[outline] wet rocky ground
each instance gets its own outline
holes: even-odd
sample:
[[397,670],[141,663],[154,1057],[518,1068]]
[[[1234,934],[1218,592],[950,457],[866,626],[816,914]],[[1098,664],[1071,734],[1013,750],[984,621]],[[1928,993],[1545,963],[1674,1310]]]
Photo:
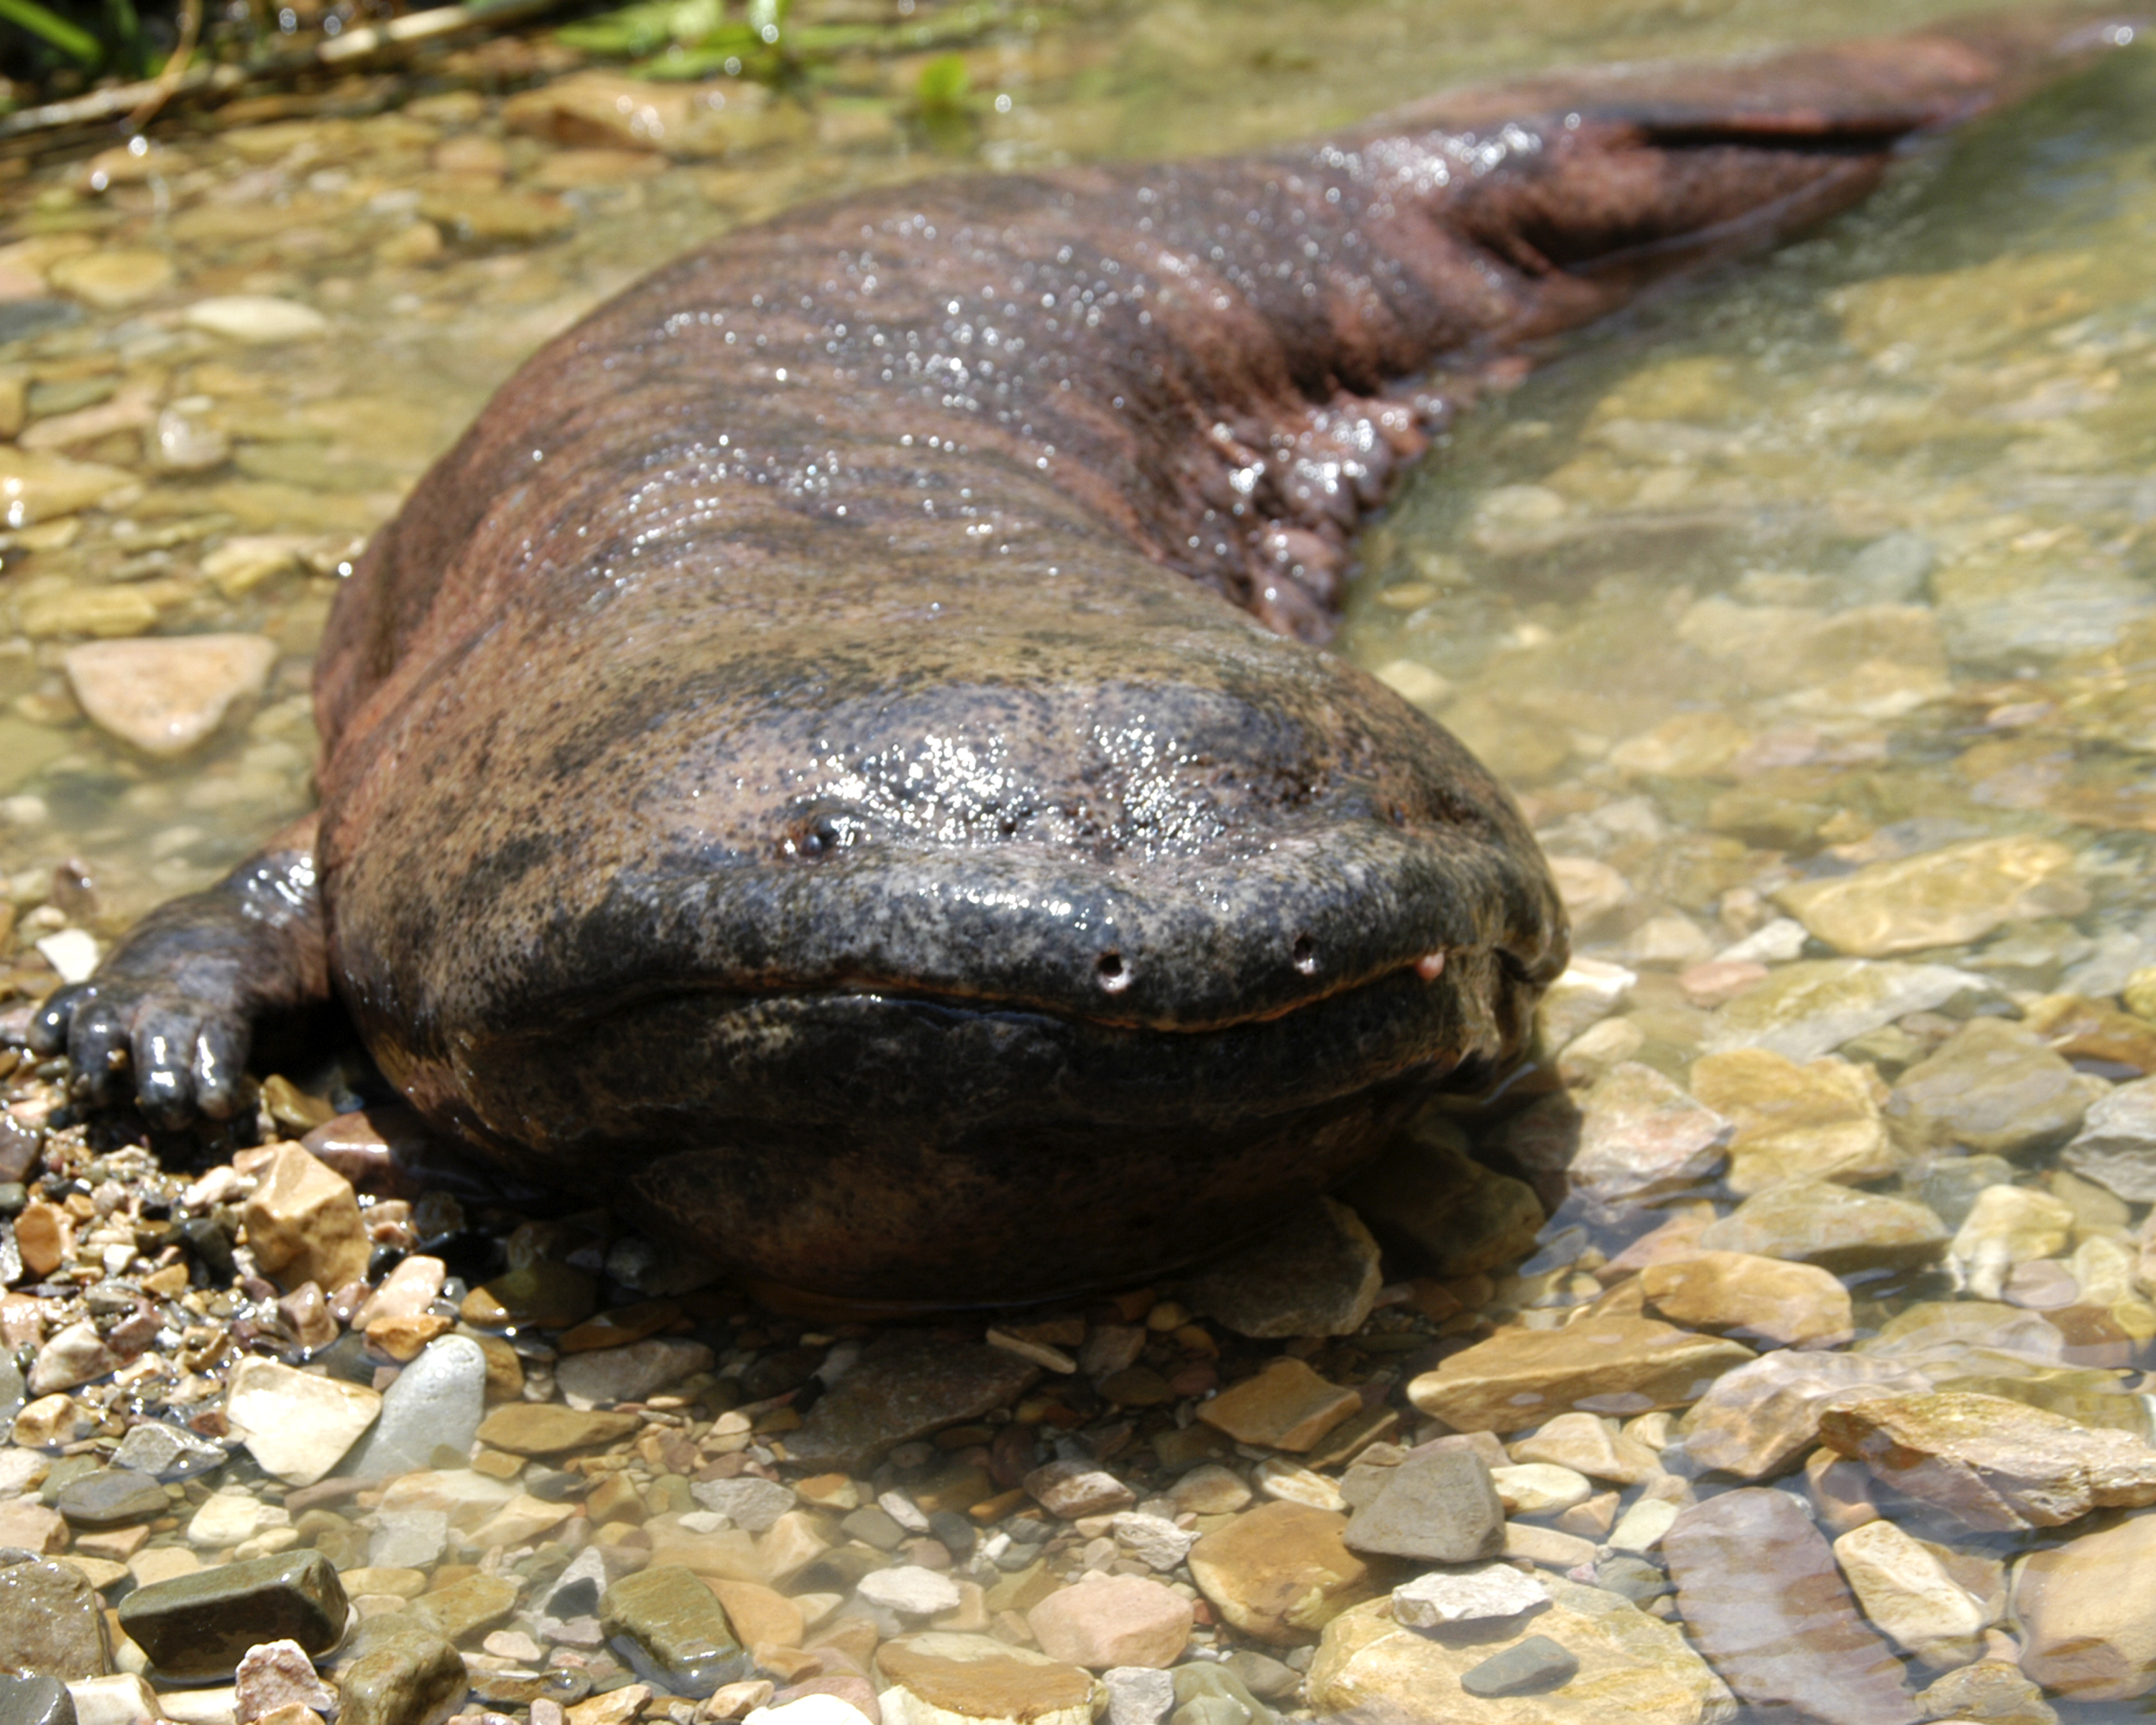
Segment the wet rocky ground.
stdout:
[[[1518,788],[1573,907],[1580,955],[1544,1007],[1540,1057],[1492,1096],[1442,1099],[1384,1161],[1275,1239],[1184,1278],[1050,1309],[878,1322],[763,1304],[593,1210],[527,1206],[389,1153],[414,1131],[335,1042],[280,1056],[237,1140],[155,1155],[128,1122],[75,1118],[57,1067],[22,1050],[28,1008],[156,899],[203,884],[307,802],[309,657],[341,567],[508,367],[608,290],[692,241],[809,193],[942,168],[907,113],[919,66],[865,63],[812,99],[623,85],[540,44],[473,57],[388,111],[287,116],[35,167],[0,187],[0,1721],[607,1721],[724,1719],[785,1707],[788,1724],[1245,1725],[1347,1712],[1506,1725],[1624,1717],[1684,1725],[1786,1708],[1827,1725],[2125,1717],[2156,1685],[2156,1457],[2145,1372],[2156,1363],[2156,73],[2132,64],[1913,169],[1833,235],[1570,345],[1516,389],[1492,388],[1371,537],[1342,646],[1467,739]],[[1096,36],[973,49],[975,161],[1281,136],[1346,116],[1354,98],[1278,56],[1378,66],[1365,107],[1440,77],[1385,8],[1347,9],[1338,48],[1292,8],[1257,9],[1233,58],[1199,12],[1161,8]],[[1630,35],[1592,8],[1540,20],[1541,51],[1743,44],[1742,11],[1702,34]]]

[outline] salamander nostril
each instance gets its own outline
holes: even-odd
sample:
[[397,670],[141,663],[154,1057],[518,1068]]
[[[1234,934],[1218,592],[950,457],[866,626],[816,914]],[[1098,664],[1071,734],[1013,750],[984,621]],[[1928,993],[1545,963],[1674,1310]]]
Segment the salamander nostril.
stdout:
[[1111,993],[1120,992],[1128,985],[1130,974],[1120,953],[1113,950],[1100,953],[1096,963],[1096,976],[1101,989]]
[[1291,951],[1293,967],[1304,976],[1315,974],[1318,967],[1317,950],[1314,940],[1306,933],[1296,938]]

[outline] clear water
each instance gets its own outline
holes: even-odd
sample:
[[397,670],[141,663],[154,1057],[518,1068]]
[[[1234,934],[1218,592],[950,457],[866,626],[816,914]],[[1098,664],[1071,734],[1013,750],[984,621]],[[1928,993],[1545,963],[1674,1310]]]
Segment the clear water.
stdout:
[[[497,100],[437,84],[413,105],[368,117],[275,121],[211,136],[161,136],[146,167],[50,162],[0,186],[8,238],[49,254],[72,242],[163,256],[172,279],[141,300],[0,348],[0,367],[28,378],[33,413],[140,395],[231,441],[232,465],[200,475],[157,472],[132,427],[69,445],[64,453],[136,470],[142,491],[10,536],[0,564],[0,878],[21,914],[45,896],[55,865],[80,860],[97,881],[100,927],[117,928],[151,901],[206,882],[307,802],[309,656],[341,562],[521,357],[588,307],[675,252],[803,197],[923,173],[1260,146],[1356,119],[1450,83],[1609,59],[1734,52],[1920,21],[1944,7],[1337,4],[1205,6],[1179,0],[1017,19],[968,52],[979,121],[953,148],[932,149],[904,117],[919,58],[844,63],[814,103],[824,136],[696,164],[549,191],[548,146],[501,133]],[[1912,163],[1887,193],[1821,239],[1576,339],[1518,394],[1483,409],[1423,469],[1368,552],[1342,649],[1376,665],[1413,659],[1459,685],[1445,714],[1525,790],[1568,783],[1609,743],[1687,703],[1722,698],[1710,666],[1667,665],[1636,638],[1677,591],[1717,593],[1751,570],[1827,574],[1863,536],[1914,523],[1958,535],[2066,531],[2061,547],[2118,539],[2144,420],[2137,366],[2150,137],[2143,55]],[[85,723],[59,665],[69,637],[39,627],[38,599],[121,585],[149,599],[158,633],[262,629],[283,649],[264,700],[177,764],[153,764]],[[2063,290],[2076,311],[1964,341],[1900,343],[1885,324],[1852,349],[1830,301],[1838,288],[1882,277],[1970,270],[1941,285],[1948,315],[1983,326],[2026,259],[2043,283],[2092,249],[2092,280]],[[1597,402],[1679,360],[1726,360],[1697,462],[1635,459],[1595,440]],[[418,264],[401,262],[419,206],[493,184],[558,198],[572,222],[561,238],[459,246]],[[1548,552],[1488,557],[1463,531],[1486,494],[1557,475],[1570,505],[1622,522]],[[327,315],[328,339],[269,347],[240,347],[177,322],[192,300],[240,290],[295,297]],[[202,571],[228,535],[290,535],[299,564],[234,598]],[[1526,715],[1570,687],[1640,693],[1563,719],[1576,748],[1555,761],[1555,732]],[[1477,693],[1476,666],[1501,664],[1498,706]],[[2130,547],[2114,557],[2121,580],[2138,580]]]
[[[1872,203],[1804,244],[1696,282],[1549,348],[1517,388],[1489,392],[1367,536],[1340,645],[1453,727],[1513,785],[1580,897],[1582,950],[1639,968],[1637,1058],[1683,1078],[1707,1021],[1674,978],[1775,919],[1772,894],[1793,883],[1985,834],[2035,834],[2071,850],[2088,909],[2020,919],[1943,952],[2020,999],[2060,989],[2108,999],[2156,959],[2156,54],[2138,52],[2002,118],[1913,154]],[[496,95],[444,77],[399,110],[162,136],[145,164],[47,162],[0,184],[1,254],[63,278],[70,235],[171,275],[133,302],[0,344],[0,377],[22,379],[37,424],[135,400],[150,411],[64,445],[66,455],[127,470],[102,504],[29,521],[0,547],[0,899],[14,911],[13,993],[40,993],[53,978],[29,942],[70,922],[110,936],[157,899],[204,885],[309,803],[311,658],[341,565],[520,359],[600,299],[682,249],[805,198],[932,172],[1260,146],[1360,118],[1448,84],[1605,59],[1733,53],[1917,23],[1948,5],[1530,0],[1499,8],[1395,0],[1165,0],[1015,18],[968,53],[978,120],[935,149],[904,118],[919,59],[846,61],[815,100],[808,136],[704,164],[608,162],[503,133]],[[260,631],[280,651],[266,687],[198,751],[159,763],[111,741],[77,706],[53,615],[85,596],[156,632]],[[190,302],[239,292],[285,296],[327,318],[322,339],[251,347],[188,326]],[[432,249],[418,213],[456,208],[567,229]],[[228,463],[193,474],[154,465],[161,411],[173,437],[228,443]],[[1577,1245],[1518,1302],[1582,1299]],[[235,560],[231,540],[286,535],[285,555]],[[551,202],[488,206],[501,190]]]

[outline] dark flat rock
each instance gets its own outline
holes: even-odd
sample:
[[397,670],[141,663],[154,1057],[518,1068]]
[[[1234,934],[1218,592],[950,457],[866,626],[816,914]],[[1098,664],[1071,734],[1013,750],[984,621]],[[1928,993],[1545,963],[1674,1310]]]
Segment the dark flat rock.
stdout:
[[344,1633],[348,1603],[335,1568],[318,1551],[298,1551],[213,1568],[141,1587],[127,1595],[119,1607],[120,1625],[160,1671],[175,1677],[228,1676],[247,1651],[259,1643],[290,1638],[312,1656],[331,1650]]
[[896,1445],[928,1435],[947,1425],[977,1417],[1011,1401],[1040,1377],[1039,1368],[1015,1354],[983,1345],[952,1346],[908,1343],[863,1358],[837,1385],[817,1402],[799,1429],[785,1440],[788,1459],[798,1465],[857,1471]]
[[1546,1692],[1569,1681],[1580,1668],[1578,1657],[1548,1635],[1536,1635],[1506,1649],[1465,1671],[1460,1678],[1461,1688],[1472,1697],[1491,1698]]
[[59,1492],[54,1506],[73,1527],[96,1529],[117,1527],[166,1513],[170,1503],[162,1486],[152,1476],[124,1468],[107,1468],[70,1481]]

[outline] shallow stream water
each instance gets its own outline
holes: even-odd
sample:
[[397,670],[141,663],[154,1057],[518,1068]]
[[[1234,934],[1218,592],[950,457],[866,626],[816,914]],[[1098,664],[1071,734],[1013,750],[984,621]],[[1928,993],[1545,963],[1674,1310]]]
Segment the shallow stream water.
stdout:
[[[1850,1284],[1856,1347],[1915,1359],[1930,1379],[2148,1436],[2141,1376],[2156,1330],[2141,1236],[2156,1181],[2156,1120],[2143,1117],[2141,1151],[2075,1158],[2089,1111],[2156,1067],[2156,56],[2137,50],[2015,111],[1913,151],[1870,204],[1775,256],[1722,270],[1548,348],[1524,380],[1491,383],[1366,536],[1338,645],[1456,732],[1515,788],[1561,875],[1586,963],[1551,1007],[1548,1060],[1499,1108],[1460,1117],[1472,1147],[1554,1213],[1503,1262],[1389,1258],[1385,1301],[1357,1337],[1289,1348],[1394,1418],[1363,1433],[1407,1444],[1440,1430],[1393,1391],[1480,1339],[1552,1330],[1657,1254],[1673,1262],[1701,1229],[1792,1177],[1925,1202],[1953,1240],[1929,1260],[1814,1250],[1831,1214],[1743,1249],[1830,1266]],[[683,249],[808,197],[934,173],[1258,147],[1358,119],[1445,85],[1610,59],[1739,53],[1914,24],[1955,8],[1905,3],[1164,3],[1014,16],[967,50],[969,116],[927,131],[908,114],[926,53],[842,59],[807,99],[769,108],[722,158],[549,141],[506,123],[501,60],[455,56],[385,111],[275,119],[37,163],[0,183],[0,1011],[42,993],[154,901],[207,884],[309,803],[311,655],[341,573],[413,480],[526,353],[610,293]],[[639,1402],[687,1449],[642,1444],[629,1464],[643,1520],[696,1512],[683,1478],[783,1461],[783,1401],[834,1336],[710,1302],[660,1325],[731,1338],[685,1384]],[[393,1563],[351,1502],[304,1536],[369,1577],[516,1575],[526,1596],[465,1637],[474,1671],[573,1671],[583,1681],[491,1705],[540,1725],[640,1675],[572,1636],[549,1641],[536,1604],[562,1572],[541,1514],[519,1545],[447,1538],[422,1563]],[[256,673],[208,740],[160,760],[91,720],[67,655],[86,642],[214,632],[266,638]],[[2005,1534],[1882,1487],[1874,1507],[1958,1561],[1970,1625],[1900,1639],[1911,1689],[2031,1645],[1995,1569],[2106,1524]],[[1104,1461],[1194,1412],[1258,1359],[1168,1301],[1148,1332],[1160,1398],[1078,1399],[1039,1426],[1122,1430]],[[1936,1700],[1930,1717],[2123,1717],[2141,1702],[2066,1676],[2035,1699]],[[1056,1576],[1134,1563],[1196,1597],[1214,1589],[1068,1517],[1041,1538]],[[1270,1500],[1332,1505],[1312,1448],[1247,1441],[1224,1458]],[[1657,1488],[1582,1466],[1599,1507],[1515,1511],[1595,1545]],[[226,1546],[184,1533],[209,1493],[194,1482],[148,1543],[213,1557],[302,1544],[275,1509]],[[1214,1535],[1234,1494],[1173,1499],[1166,1437],[1140,1470],[1139,1505]],[[1405,1705],[1381,1649],[1320,1697],[1286,1681],[1281,1707]],[[525,1243],[612,1277],[608,1295],[667,1292],[572,1234]],[[917,1478],[919,1460],[796,1504],[830,1521]],[[93,1421],[43,1450],[103,1459],[127,1421],[92,1382]],[[527,1403],[547,1398],[558,1336],[526,1322]],[[1687,1725],[1722,1705],[1691,1698],[1608,1703]],[[2156,1554],[2111,1572],[2100,1589],[2156,1598]],[[284,311],[223,326],[198,306],[269,295]],[[24,1065],[13,1099],[34,1126],[56,1095]],[[1605,1162],[1561,1204],[1560,1162],[1601,1147]],[[1625,1431],[1652,1450],[1684,1440],[1652,1411]],[[1245,1645],[1214,1617],[1194,1643],[1207,1658]],[[279,1490],[239,1461],[228,1487],[274,1503]],[[2156,1625],[2121,1636],[2128,1661],[2156,1662]],[[564,1475],[535,1461],[522,1485],[557,1503]],[[77,1282],[142,1270],[114,1245]],[[1833,1538],[1837,1489],[1813,1480],[1809,1502]],[[246,1318],[223,1294],[190,1309],[207,1325]],[[1820,964],[1882,960],[1878,989]],[[1708,1142],[1656,1163],[1704,1114]],[[1095,1311],[1050,1353],[1118,1323]],[[946,1450],[992,1445],[1002,1413]],[[819,1601],[857,1580],[826,1562]],[[1793,1002],[1798,974],[1841,995]],[[8,1332],[27,1363],[51,1336]],[[194,1204],[239,1203],[250,1174]],[[1738,1482],[1696,1464],[1659,1477]],[[1757,1476],[1803,1494],[1805,1472]]]

